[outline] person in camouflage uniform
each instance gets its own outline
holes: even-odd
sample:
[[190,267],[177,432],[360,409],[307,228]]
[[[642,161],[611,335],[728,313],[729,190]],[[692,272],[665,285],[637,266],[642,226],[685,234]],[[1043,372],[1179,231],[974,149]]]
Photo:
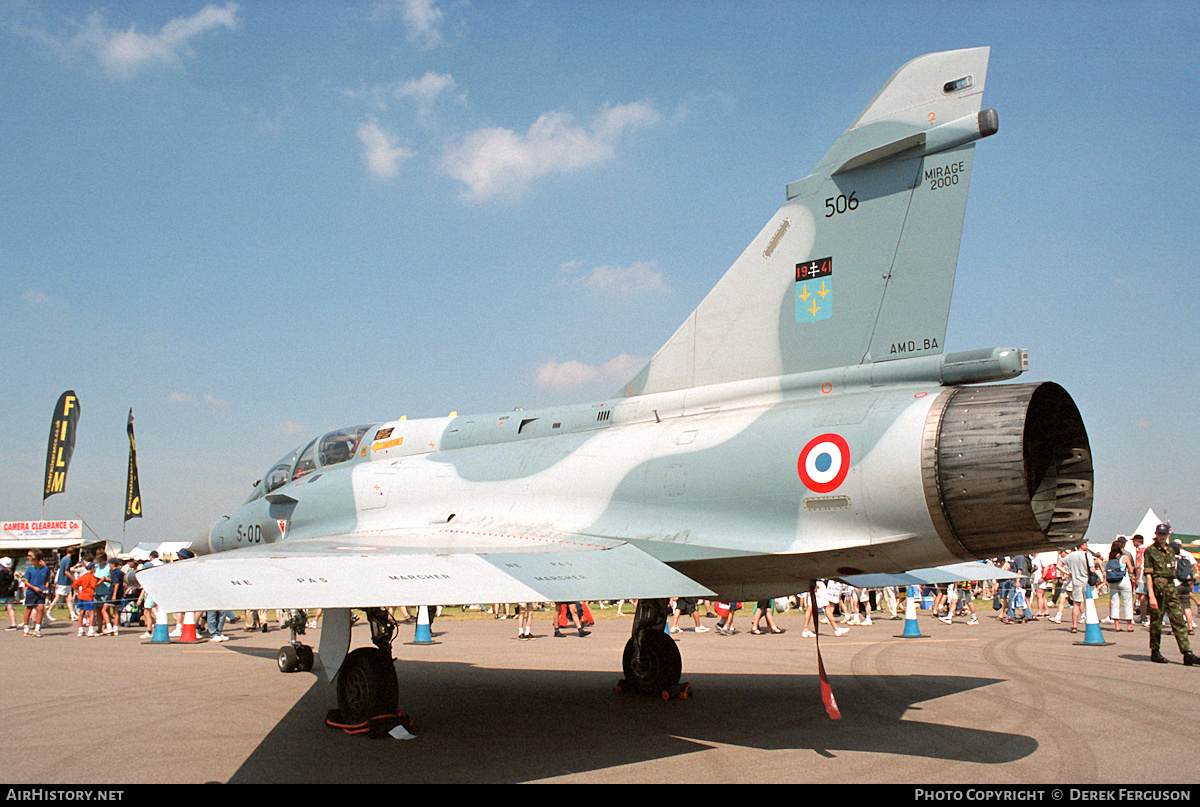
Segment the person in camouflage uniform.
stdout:
[[1168,663],[1160,652],[1163,615],[1167,615],[1177,643],[1182,654],[1185,665],[1194,666],[1199,660],[1191,651],[1182,606],[1178,598],[1175,579],[1176,559],[1168,543],[1171,528],[1164,523],[1156,527],[1154,544],[1144,552],[1144,567],[1150,611],[1150,640],[1151,660],[1158,663]]

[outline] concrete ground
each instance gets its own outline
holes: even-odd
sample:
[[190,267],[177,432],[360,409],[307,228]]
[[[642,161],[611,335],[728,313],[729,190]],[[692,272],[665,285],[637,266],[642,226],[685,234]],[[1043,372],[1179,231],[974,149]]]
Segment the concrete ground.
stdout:
[[[405,741],[348,736],[324,726],[325,711],[335,704],[332,688],[314,673],[280,674],[274,660],[286,633],[245,633],[236,625],[227,643],[152,644],[130,629],[117,637],[78,638],[73,627],[56,622],[39,640],[14,632],[0,632],[0,707],[17,739],[5,779],[43,784],[96,783],[657,782],[993,783],[1196,783],[1195,766],[1132,764],[1149,734],[1176,741],[1194,735],[1200,668],[1185,668],[1168,630],[1163,643],[1170,665],[1150,664],[1147,631],[1103,634],[1112,646],[1078,646],[1084,635],[1053,624],[1002,625],[988,610],[978,626],[945,625],[923,612],[918,625],[928,638],[900,639],[904,622],[879,619],[840,638],[822,635],[821,650],[842,717],[831,721],[820,700],[814,641],[801,637],[801,613],[776,617],[785,635],[749,635],[748,611],[738,617],[736,637],[687,631],[676,635],[694,698],[670,701],[614,693],[630,620],[599,619],[590,637],[552,637],[548,615],[538,614],[535,642],[518,641],[514,620],[436,621],[434,645],[413,646],[407,625],[394,646],[403,710],[413,715],[416,739]],[[362,624],[353,628],[353,646],[369,644],[369,631]],[[319,629],[305,638],[316,647]]]

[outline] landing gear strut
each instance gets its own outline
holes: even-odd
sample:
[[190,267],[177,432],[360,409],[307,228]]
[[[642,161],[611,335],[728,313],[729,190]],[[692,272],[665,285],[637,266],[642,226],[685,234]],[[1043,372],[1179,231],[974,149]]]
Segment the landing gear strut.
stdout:
[[632,635],[625,647],[623,655],[623,670],[625,677],[617,684],[617,691],[628,691],[640,694],[658,695],[665,699],[676,697],[686,699],[690,694],[689,684],[679,684],[682,668],[681,658],[675,642],[665,631],[669,602],[665,599],[640,599],[635,613]]
[[305,610],[286,610],[287,617],[280,627],[291,629],[291,640],[289,644],[280,648],[277,658],[279,669],[284,673],[311,671],[314,659],[312,647],[300,642],[298,637],[305,634],[307,616]]

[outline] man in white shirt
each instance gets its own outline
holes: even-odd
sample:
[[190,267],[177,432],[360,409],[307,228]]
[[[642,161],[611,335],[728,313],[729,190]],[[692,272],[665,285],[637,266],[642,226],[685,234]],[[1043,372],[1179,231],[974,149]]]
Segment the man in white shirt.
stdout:
[[1089,573],[1093,571],[1094,567],[1091,554],[1087,549],[1087,542],[1081,542],[1079,546],[1066,556],[1066,564],[1071,576],[1072,620],[1071,633],[1077,633],[1080,616],[1084,613]]

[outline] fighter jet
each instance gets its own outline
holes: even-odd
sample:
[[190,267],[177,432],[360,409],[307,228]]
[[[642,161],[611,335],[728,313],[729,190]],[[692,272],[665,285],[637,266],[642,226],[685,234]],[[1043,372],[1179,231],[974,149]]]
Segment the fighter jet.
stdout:
[[[987,384],[1014,379],[1028,368],[1026,351],[1003,347],[942,353],[976,141],[998,132],[998,113],[981,109],[989,51],[979,48],[924,55],[899,68],[806,178],[787,184],[784,202],[713,289],[646,365],[611,400],[532,411],[387,421],[338,429],[295,448],[266,470],[246,502],[193,544],[198,557],[141,572],[140,581],[165,610],[325,608],[319,655],[346,719],[394,710],[397,688],[391,645],[395,630],[382,606],[635,599],[640,603],[622,663],[627,682],[665,692],[680,679],[680,651],[663,629],[669,596],[758,601],[805,590],[816,579],[887,573],[1076,544],[1090,521],[1093,472],[1086,430],[1072,397],[1056,383]],[[367,610],[375,646],[349,652],[351,609]],[[281,649],[281,669],[313,666],[312,651],[298,644]]]

